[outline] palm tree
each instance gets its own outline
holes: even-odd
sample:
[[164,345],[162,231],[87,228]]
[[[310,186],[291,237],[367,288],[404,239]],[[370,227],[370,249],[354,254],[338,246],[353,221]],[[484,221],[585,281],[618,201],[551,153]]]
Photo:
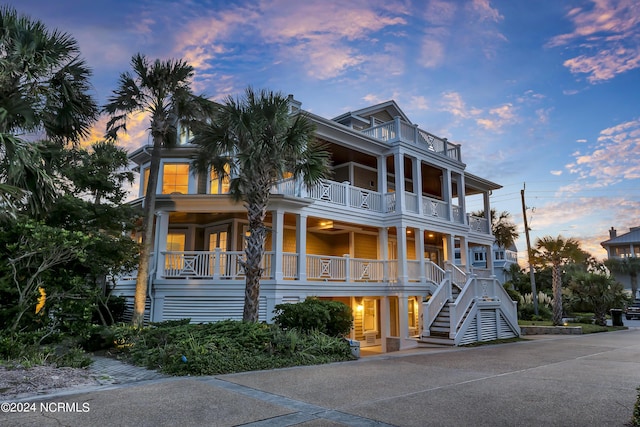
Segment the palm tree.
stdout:
[[243,265],[246,277],[245,299],[243,317],[245,321],[258,322],[259,281],[263,271],[261,266],[267,229],[264,224],[272,186],[290,173],[295,178],[301,177],[309,187],[327,175],[329,166],[329,154],[314,138],[315,127],[303,114],[289,115],[288,99],[279,93],[263,90],[256,92],[249,86],[243,98],[228,97],[210,122],[194,129],[193,143],[199,146],[195,167],[202,173],[212,169],[221,178],[230,178],[230,194],[236,200],[243,201],[247,210],[249,226]]
[[548,265],[552,267],[553,312],[553,324],[557,326],[562,324],[562,316],[563,312],[562,297],[561,266],[580,261],[584,255],[584,251],[580,249],[578,240],[570,238],[566,239],[559,235],[556,239],[549,236],[537,239],[535,244],[534,259],[536,263],[543,266]]
[[[5,6],[0,9],[0,206],[10,212],[26,202],[32,213],[40,212],[55,193],[52,180],[44,170],[38,144],[31,142],[42,137],[59,145],[75,144],[88,135],[92,124],[98,116],[98,106],[89,93],[91,72],[79,55],[79,48],[76,40],[66,33],[48,30],[42,22],[17,13],[15,9]],[[21,135],[27,135],[29,142]]]
[[121,74],[117,88],[109,99],[104,109],[110,116],[107,126],[107,139],[116,139],[119,131],[126,131],[126,126],[129,116],[136,113],[146,113],[150,121],[149,129],[153,140],[149,173],[144,200],[141,248],[134,303],[133,326],[142,326],[146,300],[147,286],[149,278],[149,258],[152,251],[152,241],[156,192],[162,148],[177,144],[178,126],[186,128],[195,120],[210,114],[212,103],[201,96],[194,95],[189,87],[194,73],[193,67],[181,60],[155,61],[151,64],[142,54],[135,54],[131,62],[133,74],[126,72]]
[[612,272],[624,275],[629,275],[630,279],[631,289],[633,299],[637,299],[638,281],[638,273],[640,273],[640,258],[634,257],[629,257],[625,258],[611,258],[605,261],[605,264]]
[[609,310],[616,307],[620,307],[627,302],[628,298],[624,291],[623,286],[606,273],[580,272],[573,277],[569,285],[571,291],[571,298],[577,302],[585,303],[594,311],[595,323],[601,326],[606,326],[606,315]]
[[[498,217],[497,212],[493,207],[490,211],[491,229],[494,236],[495,240],[499,247],[507,249],[513,245],[518,237],[517,226],[511,220],[511,214],[506,211],[501,212]],[[472,213],[472,216],[483,218],[486,217],[484,211],[477,211]]]

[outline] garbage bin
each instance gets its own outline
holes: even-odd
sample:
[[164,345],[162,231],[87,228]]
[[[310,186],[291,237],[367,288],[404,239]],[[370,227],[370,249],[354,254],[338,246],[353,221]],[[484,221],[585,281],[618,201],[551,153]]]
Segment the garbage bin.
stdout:
[[622,318],[623,309],[611,309],[610,312],[611,312],[612,324],[614,326],[624,326]]
[[353,340],[349,339],[348,341],[349,343],[352,356],[353,356],[358,359],[360,358],[360,341],[356,340]]

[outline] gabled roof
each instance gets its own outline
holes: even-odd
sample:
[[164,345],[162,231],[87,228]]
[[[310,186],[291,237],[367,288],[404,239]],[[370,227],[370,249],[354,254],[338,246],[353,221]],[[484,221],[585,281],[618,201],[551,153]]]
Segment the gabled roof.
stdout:
[[616,237],[610,239],[601,243],[602,246],[609,245],[615,245],[635,243],[640,243],[640,226],[630,228],[630,231],[626,233]]
[[402,120],[408,123],[412,123],[402,110],[399,107],[393,99],[382,103],[351,112],[345,113],[332,119],[334,121],[339,122],[348,117],[352,117],[367,123],[369,121],[365,118],[380,112],[387,112],[392,117],[400,116]]

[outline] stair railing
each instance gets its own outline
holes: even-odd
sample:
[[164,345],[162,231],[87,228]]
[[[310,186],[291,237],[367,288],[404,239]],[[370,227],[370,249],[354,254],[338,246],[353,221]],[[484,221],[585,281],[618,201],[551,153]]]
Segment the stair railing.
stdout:
[[428,336],[430,335],[430,328],[433,323],[445,304],[449,303],[452,296],[451,281],[451,271],[445,271],[444,278],[428,301],[423,302],[423,335]]
[[449,334],[450,338],[454,339],[459,329],[460,324],[464,319],[465,315],[474,302],[477,296],[476,281],[476,275],[469,275],[466,282],[462,287],[462,289],[455,302],[449,305],[450,309],[450,332]]

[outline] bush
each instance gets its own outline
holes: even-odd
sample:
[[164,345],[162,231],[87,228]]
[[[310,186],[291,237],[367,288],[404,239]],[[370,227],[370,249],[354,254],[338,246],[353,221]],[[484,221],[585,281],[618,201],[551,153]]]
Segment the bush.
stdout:
[[353,324],[353,316],[350,307],[338,301],[322,300],[315,298],[308,298],[303,302],[292,304],[279,304],[275,306],[275,311],[274,322],[283,329],[297,329],[303,332],[310,332],[314,330],[336,337],[345,335],[349,333]]
[[552,313],[550,309],[545,305],[538,304],[538,316],[535,315],[534,307],[532,303],[523,303],[518,306],[518,315],[519,319],[524,320],[550,320],[552,317]]
[[295,329],[282,330],[273,325],[228,320],[209,324],[191,324],[173,321],[154,324],[148,328],[136,329],[118,326],[114,334],[116,341],[122,342],[122,351],[129,356],[133,363],[174,375],[209,375],[332,362],[352,359],[348,342],[343,339],[326,335],[316,331],[308,334]]

